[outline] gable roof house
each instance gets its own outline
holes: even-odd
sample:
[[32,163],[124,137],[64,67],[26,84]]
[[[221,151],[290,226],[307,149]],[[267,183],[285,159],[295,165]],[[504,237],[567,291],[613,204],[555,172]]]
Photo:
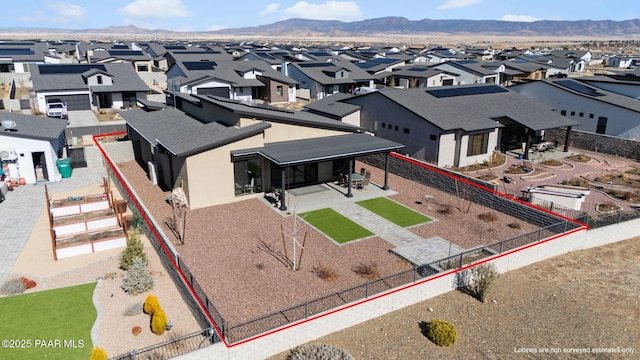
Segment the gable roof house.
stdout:
[[[388,152],[399,149],[402,145],[362,133],[361,128],[306,112],[284,110],[269,106],[206,95],[195,95],[179,94],[176,98],[176,109],[157,110],[137,109],[123,114],[132,143],[136,160],[163,189],[171,189],[177,186],[182,186],[188,198],[190,208],[195,209],[260,197],[275,188],[283,190],[335,180],[337,169],[353,168],[354,156]],[[286,210],[285,192],[281,191],[280,209]]]
[[395,69],[391,76],[392,76],[396,85],[405,88],[427,87],[431,87],[451,85],[458,83],[457,78],[460,75],[430,66],[420,65],[413,65]]
[[297,82],[291,78],[272,68],[266,63],[262,61],[185,61],[175,63],[166,73],[169,86],[168,95],[172,96],[174,92],[190,94],[209,94],[226,98],[250,101],[257,100],[265,101],[269,103],[287,103],[296,101],[295,89]]
[[136,72],[145,73],[151,72],[153,67],[153,60],[146,52],[138,47],[134,49],[127,44],[123,43],[98,43],[94,44],[80,43],[77,46],[77,55],[80,63],[128,63],[132,65]]
[[552,108],[558,113],[579,122],[578,130],[632,139],[640,139],[640,102],[636,99],[587,85],[582,82],[571,79],[560,79],[533,82],[512,87],[514,91],[531,98]]
[[591,76],[579,78],[573,78],[573,79],[594,87],[614,93],[630,97],[636,99],[640,99],[640,70],[635,73],[615,74],[607,74]]
[[66,141],[65,132],[67,121],[60,119],[44,119],[40,117],[15,113],[3,113],[0,129],[0,165],[6,166],[8,179],[17,180],[24,177],[26,184],[34,184],[38,182],[50,182],[57,181],[61,178],[55,162],[63,155],[64,146]]
[[373,87],[373,76],[349,62],[344,61],[324,62],[314,62],[292,63],[288,64],[288,72],[289,76],[297,81],[300,89],[308,89],[310,93],[310,98],[321,99],[328,95],[339,92],[344,93],[348,93],[358,87]]
[[493,64],[471,59],[466,60],[448,61],[433,66],[433,68],[443,70],[458,75],[456,85],[472,84],[499,83],[499,69],[494,66]]
[[[461,167],[490,160],[494,150],[523,150],[526,155],[536,135],[547,129],[575,125],[576,122],[560,115],[532,100],[496,85],[486,85],[482,84],[428,89],[421,88],[409,89],[386,89],[362,95],[340,99],[339,102],[359,107],[360,126],[380,137],[401,143],[405,146],[404,151],[410,156],[433,163],[441,167]],[[325,106],[326,109],[340,108]]]
[[51,99],[58,99],[67,104],[67,111],[80,110],[95,110],[112,108],[119,109],[125,109],[137,106],[137,99],[144,99],[151,90],[140,78],[131,65],[127,63],[106,63],[104,64],[73,64],[37,65],[32,70],[33,89],[36,94],[38,111],[45,112],[47,101]]
[[20,41],[7,41],[5,42],[0,42],[0,73],[26,73],[30,72],[30,67],[35,64],[52,63],[60,63],[60,58],[50,53],[46,42]]

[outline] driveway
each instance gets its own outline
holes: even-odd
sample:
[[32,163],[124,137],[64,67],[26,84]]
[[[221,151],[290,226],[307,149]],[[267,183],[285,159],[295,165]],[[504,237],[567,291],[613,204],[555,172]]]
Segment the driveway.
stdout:
[[77,111],[69,111],[68,113],[69,123],[68,127],[77,127],[96,126],[100,124],[94,112],[90,110],[79,110]]

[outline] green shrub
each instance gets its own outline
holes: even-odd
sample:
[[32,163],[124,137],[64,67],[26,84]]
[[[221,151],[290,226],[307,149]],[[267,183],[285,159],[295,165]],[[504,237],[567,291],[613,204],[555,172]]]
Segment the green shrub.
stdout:
[[156,310],[161,307],[157,298],[157,297],[152,294],[148,294],[148,295],[144,303],[143,308],[144,313],[151,315],[153,315]]
[[105,351],[101,348],[96,346],[92,348],[90,356],[90,360],[108,360],[108,357]]
[[4,295],[14,295],[23,293],[26,289],[25,283],[20,279],[10,279],[12,280],[7,280],[0,288],[0,292]]
[[165,331],[167,327],[167,320],[166,315],[164,311],[160,306],[155,311],[152,316],[151,325],[151,329],[155,334],[162,335]]
[[492,212],[485,212],[487,213],[482,213],[477,215],[478,219],[482,220],[486,222],[494,222],[498,220],[498,217],[496,213]]
[[354,357],[344,350],[331,345],[323,344],[311,344],[300,346],[290,351],[290,353],[287,357],[287,360],[355,360]]
[[148,270],[147,265],[141,258],[138,257],[133,259],[133,265],[127,270],[121,288],[127,293],[131,295],[137,295],[154,287],[154,280]]
[[454,344],[457,340],[458,335],[457,330],[455,326],[445,321],[436,320],[432,320],[429,324],[427,336],[433,343],[439,346],[450,346]]
[[139,236],[139,232],[135,231],[129,231],[128,235],[127,244],[126,248],[122,252],[120,260],[120,268],[124,270],[128,270],[133,264],[133,259],[137,258],[141,258],[144,263],[148,265],[148,259],[146,253],[143,252],[144,246]]
[[475,267],[471,269],[471,273],[472,281],[469,288],[476,298],[481,301],[484,302],[489,289],[495,280],[499,275],[493,264],[483,264]]

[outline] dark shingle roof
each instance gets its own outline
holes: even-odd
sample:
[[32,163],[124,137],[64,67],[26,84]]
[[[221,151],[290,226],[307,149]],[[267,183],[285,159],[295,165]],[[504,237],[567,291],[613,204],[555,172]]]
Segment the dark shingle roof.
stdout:
[[[384,96],[397,103],[442,129],[448,131],[460,129],[466,131],[486,130],[502,126],[495,120],[503,117],[507,117],[534,130],[538,130],[577,125],[576,121],[556,113],[551,108],[510,90],[494,93],[446,97],[438,98],[429,94],[427,89],[419,88],[417,89],[386,89],[362,96]],[[453,88],[480,88],[497,86],[496,85],[461,85]]]
[[0,125],[0,135],[13,137],[45,140],[49,141],[58,139],[64,131],[68,123],[67,120],[34,116],[7,112],[0,112],[0,120],[13,120],[16,124],[15,131],[7,131]]
[[47,65],[41,65],[48,67],[75,67],[78,71],[71,73],[40,74],[40,65],[35,65],[31,67],[31,72],[34,92],[65,90],[84,90],[88,91],[89,87],[83,74],[96,74],[93,72],[87,72],[95,70],[95,66],[102,66],[106,69],[105,73],[113,77],[113,85],[96,85],[92,86],[92,91],[103,92],[113,92],[130,91],[149,92],[151,90],[138,75],[132,65],[128,63],[108,63],[104,64],[75,64],[69,65],[65,64]]
[[139,109],[123,112],[122,116],[129,126],[154,145],[160,144],[177,156],[187,156],[219,147],[246,138],[259,134],[271,126],[268,122],[263,122],[241,128],[225,126],[215,122],[209,123],[204,123],[197,120],[176,109],[169,108],[164,110],[150,111]]
[[347,103],[340,101],[351,97],[354,95],[342,93],[335,93],[320,100],[309,103],[306,107],[310,112],[325,115],[327,115],[339,120],[346,116],[355,112],[361,109],[361,106]]

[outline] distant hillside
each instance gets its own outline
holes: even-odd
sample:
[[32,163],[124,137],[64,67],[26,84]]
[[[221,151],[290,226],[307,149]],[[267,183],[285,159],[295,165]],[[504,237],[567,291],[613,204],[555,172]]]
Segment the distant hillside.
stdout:
[[298,19],[290,19],[271,24],[254,27],[235,28],[220,30],[212,33],[223,34],[246,35],[254,34],[267,35],[291,35],[297,32],[311,32],[321,35],[329,35],[336,32],[353,35],[378,34],[417,34],[440,33],[458,33],[462,32],[482,34],[502,35],[506,34],[515,35],[580,36],[603,36],[640,34],[640,19],[617,21],[604,20],[600,21],[585,20],[575,21],[551,21],[519,22],[492,20],[436,20],[426,19],[414,21],[403,17],[385,17],[351,22]]

